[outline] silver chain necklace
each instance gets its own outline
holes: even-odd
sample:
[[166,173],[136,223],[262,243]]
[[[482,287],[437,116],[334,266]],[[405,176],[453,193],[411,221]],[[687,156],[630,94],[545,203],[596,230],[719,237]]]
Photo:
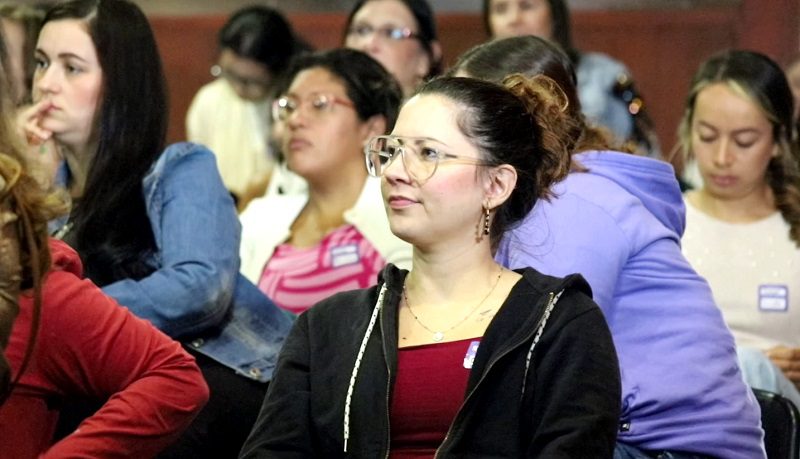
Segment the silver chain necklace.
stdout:
[[410,313],[416,322],[426,330],[433,334],[432,338],[434,342],[441,342],[444,338],[446,333],[450,332],[465,322],[468,318],[472,316],[475,312],[491,295],[495,290],[504,271],[502,267],[496,279],[494,284],[487,294],[483,298],[483,299],[472,308],[469,313],[451,327],[443,331],[435,331],[424,324],[414,312],[408,298],[405,282],[403,286],[403,297]]

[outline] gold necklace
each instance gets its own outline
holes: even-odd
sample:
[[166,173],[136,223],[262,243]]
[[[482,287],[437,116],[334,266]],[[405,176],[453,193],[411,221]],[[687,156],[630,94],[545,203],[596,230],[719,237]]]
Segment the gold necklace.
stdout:
[[445,335],[459,326],[475,313],[475,312],[491,295],[495,290],[505,269],[501,267],[500,271],[492,287],[482,300],[473,307],[467,315],[445,331],[435,331],[424,324],[414,312],[407,295],[405,282],[403,286],[403,297],[410,313],[416,322],[426,330],[433,334],[432,338],[434,342],[440,342],[444,339]]

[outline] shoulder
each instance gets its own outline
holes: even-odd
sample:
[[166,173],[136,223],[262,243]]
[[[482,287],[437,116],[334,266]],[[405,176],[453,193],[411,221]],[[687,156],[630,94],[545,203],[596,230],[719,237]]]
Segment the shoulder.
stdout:
[[285,195],[281,194],[269,194],[263,197],[252,200],[239,217],[243,227],[247,231],[254,228],[258,229],[267,224],[274,228],[283,228],[291,224],[308,200],[308,196],[304,193],[298,193]]
[[189,142],[181,142],[168,145],[153,165],[143,181],[145,188],[149,187],[180,170],[188,173],[196,174],[195,181],[201,183],[208,179],[210,175],[214,174],[218,175],[215,156],[206,146]]
[[[314,324],[332,324],[350,330],[358,324],[369,318],[379,299],[381,292],[385,288],[385,294],[392,298],[400,295],[406,272],[389,263],[379,275],[377,284],[367,288],[347,291],[338,293],[322,301],[303,313],[310,326]],[[382,306],[392,303],[384,298]]]
[[623,63],[606,54],[596,52],[582,53],[580,59],[577,70],[583,73],[602,74],[608,74],[613,75],[615,79],[617,75],[630,73]]

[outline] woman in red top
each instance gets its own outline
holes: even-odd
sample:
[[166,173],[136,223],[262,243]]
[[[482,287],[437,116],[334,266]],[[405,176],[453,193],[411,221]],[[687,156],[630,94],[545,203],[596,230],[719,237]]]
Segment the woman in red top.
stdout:
[[[65,204],[55,196],[43,193],[25,170],[6,119],[10,100],[7,92],[0,91],[0,230],[0,303],[0,383],[7,367],[15,380],[9,395],[0,384],[0,400],[8,396],[0,410],[0,458],[71,457],[152,457],[171,442],[189,424],[208,398],[208,389],[193,359],[175,342],[119,305],[88,280],[81,280],[82,268],[78,254],[62,242],[47,239],[47,221],[63,209]],[[102,408],[82,423],[77,430],[55,444],[51,440],[62,399],[75,396],[108,398]],[[20,287],[19,308],[15,303]]]

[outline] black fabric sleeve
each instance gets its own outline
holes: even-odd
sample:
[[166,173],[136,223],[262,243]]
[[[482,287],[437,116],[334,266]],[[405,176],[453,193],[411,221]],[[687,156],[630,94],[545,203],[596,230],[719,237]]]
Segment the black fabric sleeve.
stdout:
[[307,315],[303,314],[298,318],[283,347],[267,394],[256,422],[240,454],[239,458],[306,458],[315,456],[314,443],[311,432],[310,405],[311,396],[310,383],[310,352]]
[[[601,310],[584,294],[567,291],[556,307],[562,320],[555,320],[551,329],[546,330],[534,354],[535,367],[528,383],[534,384],[532,427],[535,434],[527,448],[526,457],[535,458],[611,458],[615,447],[621,403],[621,386],[619,366],[610,331]],[[567,313],[576,309],[582,311],[576,314]]]

